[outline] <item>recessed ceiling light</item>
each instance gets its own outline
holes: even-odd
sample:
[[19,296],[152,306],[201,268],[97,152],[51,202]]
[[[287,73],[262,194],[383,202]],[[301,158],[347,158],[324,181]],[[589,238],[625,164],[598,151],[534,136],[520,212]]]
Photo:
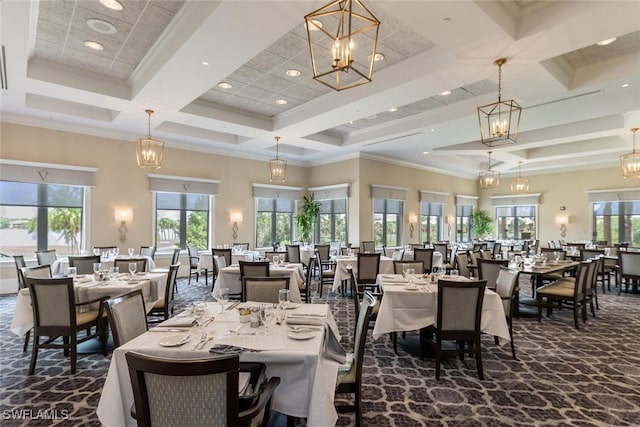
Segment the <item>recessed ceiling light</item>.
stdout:
[[[311,31],[319,31],[323,26],[322,22],[318,20],[312,20],[310,21],[314,24],[309,27],[310,32]],[[305,27],[307,26],[305,21]]]
[[423,150],[422,154],[426,155],[430,153],[428,151],[424,151]]
[[[374,63],[375,62],[383,61],[385,59],[385,55],[382,53],[375,53],[373,56]],[[371,56],[372,55],[368,56],[368,59],[371,60]]]
[[299,70],[295,69],[288,69],[290,70],[286,70],[285,74],[288,76],[293,77],[297,77],[301,75],[301,73]]
[[397,107],[393,107],[388,110],[390,112],[397,112],[398,110],[398,108]]
[[209,65],[209,62],[207,61],[202,61],[202,65],[207,66]]
[[115,0],[100,0],[100,3],[104,6],[110,9],[114,10],[119,11],[123,10],[123,6],[119,1]]
[[279,99],[275,100],[275,103],[279,105],[285,105],[289,102],[287,100],[283,99]]
[[106,21],[99,19],[92,18],[87,20],[86,23],[88,27],[97,32],[104,34],[113,34],[117,33],[117,28],[112,24]]
[[435,132],[435,129],[433,128],[430,129],[431,132]]
[[356,123],[356,120],[351,120],[347,123],[351,125],[352,125]]
[[608,45],[616,41],[618,39],[615,37],[610,38],[605,40],[603,40],[597,43],[597,45],[602,46]]
[[233,87],[231,83],[225,82],[224,81],[217,84],[218,88],[225,89],[229,89]]
[[622,88],[626,88],[630,86],[629,83],[625,83],[621,85]]
[[97,42],[93,41],[85,41],[84,44],[85,47],[95,50],[99,50],[100,51],[104,50],[104,46],[101,44]]
[[446,90],[438,94],[441,96],[446,96],[451,95],[452,92],[450,90]]

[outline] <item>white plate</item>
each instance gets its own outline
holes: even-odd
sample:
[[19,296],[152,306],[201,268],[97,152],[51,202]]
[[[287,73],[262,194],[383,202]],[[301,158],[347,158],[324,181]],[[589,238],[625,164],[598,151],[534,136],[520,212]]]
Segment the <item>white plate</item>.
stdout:
[[145,276],[146,274],[146,272],[137,272],[136,275],[141,276]]
[[404,289],[412,291],[416,291],[420,289],[419,288],[415,286],[405,286]]
[[388,279],[394,279],[397,277],[394,275],[384,275],[381,277]]
[[298,303],[289,303],[286,308],[287,309],[295,309],[299,307],[301,305]]
[[166,347],[173,347],[180,346],[188,342],[190,338],[190,335],[173,335],[162,339],[159,343],[161,346]]
[[295,333],[297,332],[292,332],[288,334],[288,337],[295,340],[307,340],[311,339],[315,337],[315,333],[311,332],[303,332]]

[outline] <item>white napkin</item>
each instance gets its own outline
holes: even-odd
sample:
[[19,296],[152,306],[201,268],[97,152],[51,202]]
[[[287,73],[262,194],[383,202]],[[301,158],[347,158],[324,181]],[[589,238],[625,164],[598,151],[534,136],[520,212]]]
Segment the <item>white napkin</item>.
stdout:
[[301,304],[296,308],[288,311],[288,317],[311,317],[326,318],[328,310],[328,304]]
[[347,353],[338,340],[332,329],[327,323],[325,319],[318,317],[299,317],[287,316],[286,324],[293,325],[307,325],[320,326],[324,328],[324,342],[323,355],[327,358],[336,361],[342,365],[347,359]]
[[195,324],[195,320],[191,317],[174,317],[160,323],[158,326],[165,327],[190,327]]

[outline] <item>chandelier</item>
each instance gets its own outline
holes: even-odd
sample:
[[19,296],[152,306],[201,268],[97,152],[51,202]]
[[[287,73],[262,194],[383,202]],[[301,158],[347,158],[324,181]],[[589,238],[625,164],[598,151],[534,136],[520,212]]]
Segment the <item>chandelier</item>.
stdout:
[[148,136],[137,139],[135,143],[136,147],[136,155],[138,167],[148,169],[158,169],[162,167],[163,155],[164,141],[159,140],[152,138],[150,128],[150,118],[154,111],[149,109],[144,111],[148,114]]
[[485,171],[479,173],[479,179],[481,188],[485,189],[486,188],[495,188],[499,187],[500,179],[500,173],[491,169],[491,157],[492,151],[488,151],[489,160],[488,169]]
[[380,22],[364,5],[360,0],[336,0],[305,16],[309,47],[314,79],[338,91],[371,82],[374,62],[381,59],[382,55],[376,54],[376,49]]
[[280,136],[275,136],[276,144],[276,158],[269,160],[269,164],[270,182],[285,182],[286,178],[286,169],[287,161],[279,158],[279,145]]
[[633,177],[640,177],[640,153],[636,152],[635,145],[635,135],[639,128],[633,128],[629,130],[633,133],[633,151],[620,157],[623,176],[624,178]]
[[500,58],[493,63],[498,66],[498,101],[494,103],[483,106],[477,108],[482,144],[492,147],[510,144],[515,144],[517,140],[520,121],[520,117],[522,108],[513,100],[502,101],[501,95],[502,65],[508,60],[505,58]]
[[518,161],[518,177],[511,180],[511,191],[514,193],[526,193],[529,189],[529,182],[530,182],[529,178],[523,178],[521,175],[521,167],[522,161]]

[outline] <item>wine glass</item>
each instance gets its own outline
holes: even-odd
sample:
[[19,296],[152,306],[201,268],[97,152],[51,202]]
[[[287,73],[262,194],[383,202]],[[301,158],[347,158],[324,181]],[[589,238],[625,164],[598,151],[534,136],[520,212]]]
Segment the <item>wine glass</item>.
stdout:
[[129,257],[132,257],[134,254],[134,248],[130,248],[132,247],[128,248],[128,253]]
[[227,288],[220,288],[217,293],[217,297],[216,298],[218,302],[221,306],[221,314],[225,314],[225,307],[229,300],[229,289]]
[[415,273],[415,269],[413,268],[406,268],[405,273],[406,276],[409,282],[413,282],[414,277]]
[[260,307],[260,319],[265,327],[265,334],[269,336],[269,327],[274,316],[273,309],[273,304],[262,304]]
[[128,269],[130,273],[133,276],[135,274],[137,267],[137,263],[133,262],[132,262],[128,264]]
[[101,263],[97,262],[98,263],[93,263],[93,270],[94,274],[98,274],[101,269]]
[[280,289],[278,295],[278,299],[281,310],[287,310],[285,309],[289,306],[290,300],[290,290],[288,289]]
[[192,313],[195,320],[199,327],[202,325],[203,318],[206,311],[206,303],[204,302],[197,302],[193,307]]
[[94,256],[96,256],[100,255],[100,249],[98,248],[94,248],[93,251]]

